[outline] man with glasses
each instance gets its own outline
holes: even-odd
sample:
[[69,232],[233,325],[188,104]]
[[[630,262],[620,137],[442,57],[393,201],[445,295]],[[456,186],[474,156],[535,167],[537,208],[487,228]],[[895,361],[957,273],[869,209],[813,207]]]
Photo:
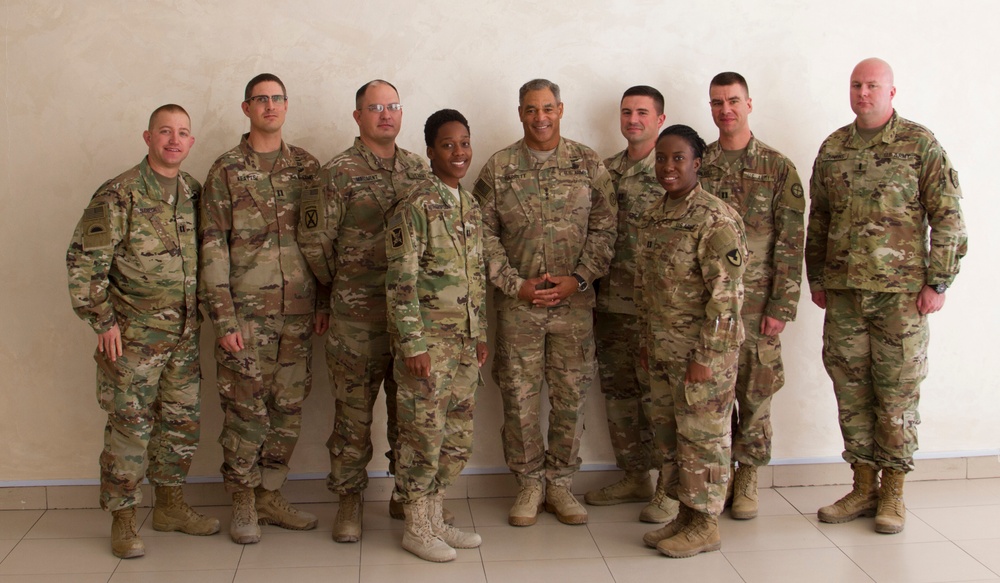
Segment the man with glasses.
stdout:
[[221,470],[227,492],[233,497],[233,514],[230,530],[231,540],[242,545],[260,541],[260,522],[298,531],[316,528],[316,516],[293,508],[279,491],[289,472],[289,462],[300,433],[302,405],[311,388],[312,336],[324,334],[329,325],[328,289],[319,288],[296,242],[300,199],[319,171],[319,162],[305,150],[285,143],[281,133],[289,103],[283,82],[273,74],[260,74],[247,83],[242,111],[250,119],[250,130],[236,147],[222,155],[210,169],[201,208],[201,292],[215,329],[218,386],[225,422],[220,438],[224,460]]
[[[390,341],[387,329],[385,229],[388,214],[407,187],[427,178],[428,168],[419,156],[397,147],[394,141],[400,130],[402,108],[396,88],[385,80],[373,80],[357,90],[354,117],[360,132],[352,147],[334,157],[320,172],[316,187],[303,196],[298,240],[309,265],[321,283],[332,287],[332,329],[326,344],[327,362],[336,402],[333,431],[328,441],[332,469],[326,486],[340,498],[332,535],[335,541],[344,543],[360,541],[364,491],[368,484],[367,467],[373,453],[371,438],[372,412],[380,386],[385,382],[388,442],[392,451],[396,446],[396,386],[391,377]],[[394,451],[389,452],[390,472],[394,472]],[[402,518],[403,510],[394,511],[390,502],[390,513]]]
[[[595,295],[590,283],[608,271],[616,236],[616,203],[610,176],[596,153],[584,145],[561,137],[559,125],[563,112],[559,86],[545,79],[534,79],[520,87],[518,111],[525,137],[493,155],[483,168],[473,190],[483,213],[483,243],[488,276],[497,289],[497,330],[493,376],[500,388],[504,407],[503,443],[506,461],[521,489],[507,519],[512,526],[534,525],[541,505],[566,524],[586,524],[588,511],[571,494],[572,478],[582,462],[578,456],[583,427],[584,402],[596,372],[593,318]],[[550,407],[547,447],[541,429],[541,394],[543,381],[547,384]]]

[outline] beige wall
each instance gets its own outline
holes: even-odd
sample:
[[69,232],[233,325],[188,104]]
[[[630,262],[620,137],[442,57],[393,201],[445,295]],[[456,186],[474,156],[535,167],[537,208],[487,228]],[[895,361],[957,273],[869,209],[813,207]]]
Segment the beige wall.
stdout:
[[[1000,133],[994,105],[1000,86],[990,55],[1000,50],[994,28],[997,6],[990,0],[956,2],[946,15],[937,1],[819,3],[759,0],[698,2],[583,0],[540,3],[521,0],[348,2],[343,0],[214,2],[177,0],[149,2],[2,0],[0,6],[3,29],[0,110],[0,271],[5,279],[0,310],[0,484],[95,480],[104,420],[94,399],[93,333],[70,311],[63,252],[88,197],[104,180],[137,163],[146,152],[140,136],[150,110],[165,102],[179,102],[191,111],[197,142],[184,168],[202,180],[214,158],[233,145],[247,126],[239,106],[245,81],[259,72],[271,71],[284,78],[291,98],[285,137],[325,161],[351,144],[357,128],[351,118],[355,88],[377,76],[396,83],[406,108],[399,144],[422,153],[422,120],[441,107],[456,107],[470,118],[476,155],[468,185],[490,154],[521,136],[515,113],[517,87],[530,78],[544,75],[562,85],[565,108],[562,131],[608,156],[624,146],[616,124],[620,91],[633,84],[653,84],[666,94],[668,122],[692,124],[710,141],[715,135],[707,104],[707,81],[720,70],[738,70],[748,77],[755,108],[750,120],[757,135],[790,156],[806,179],[819,142],[850,119],[847,77],[860,58],[880,55],[895,66],[898,111],[936,131],[961,173],[972,251],[942,313],[932,317],[931,373],[923,388],[921,443],[923,455],[995,451],[1000,443],[1000,396],[995,379],[998,271],[992,260],[999,238],[987,221],[998,216],[992,138]],[[784,336],[788,383],[775,402],[775,460],[836,459],[841,448],[831,387],[819,358],[822,315],[813,305],[804,305]],[[298,475],[322,475],[328,470],[324,443],[332,417],[328,384],[319,352],[316,387],[307,404],[305,427],[292,471]],[[475,453],[469,470],[504,468],[499,440],[500,401],[492,382],[480,393]],[[205,353],[203,441],[191,475],[217,477],[220,419],[210,352]],[[582,455],[586,464],[612,465],[600,394],[592,392]],[[384,471],[386,460],[378,455],[370,468]],[[206,325],[204,346],[211,346],[211,330]]]

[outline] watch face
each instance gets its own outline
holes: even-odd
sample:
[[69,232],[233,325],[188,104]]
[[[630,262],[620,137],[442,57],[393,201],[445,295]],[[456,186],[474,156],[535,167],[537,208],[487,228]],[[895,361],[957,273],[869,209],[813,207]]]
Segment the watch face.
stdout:
[[938,284],[933,288],[938,294],[945,293],[948,287],[947,284]]

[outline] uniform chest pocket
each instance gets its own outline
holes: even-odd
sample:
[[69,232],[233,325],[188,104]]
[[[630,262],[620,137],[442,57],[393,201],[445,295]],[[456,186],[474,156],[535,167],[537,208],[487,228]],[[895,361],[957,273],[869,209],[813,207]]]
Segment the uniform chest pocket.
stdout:
[[181,262],[181,254],[176,225],[170,216],[155,207],[136,207],[131,218],[127,249],[131,252],[124,255],[131,257],[120,257],[144,273],[157,273],[171,269]]
[[523,180],[517,179],[501,179],[498,184],[495,201],[497,212],[504,229],[515,234],[521,233],[531,224],[537,222],[540,209],[537,204],[539,194]]
[[251,232],[265,230],[275,219],[275,210],[268,202],[273,198],[261,188],[253,186],[243,187],[238,197],[233,201],[232,216],[233,231],[240,233],[242,238],[246,238]]
[[917,189],[921,164],[920,159],[913,155],[898,154],[891,157],[876,158],[874,166],[871,198],[881,211],[887,214],[900,215],[908,215],[920,207]]
[[346,209],[345,218],[342,223],[345,229],[349,228],[357,232],[359,236],[371,236],[376,235],[384,231],[386,219],[384,215],[386,208],[391,201],[385,200],[384,190],[374,185],[368,185],[353,190],[345,200]]
[[591,191],[589,178],[583,170],[583,174],[561,172],[558,176],[559,180],[544,188],[542,194],[542,203],[545,209],[545,219],[549,221],[567,221],[577,224],[585,224],[589,218],[589,213],[591,205],[590,195]]

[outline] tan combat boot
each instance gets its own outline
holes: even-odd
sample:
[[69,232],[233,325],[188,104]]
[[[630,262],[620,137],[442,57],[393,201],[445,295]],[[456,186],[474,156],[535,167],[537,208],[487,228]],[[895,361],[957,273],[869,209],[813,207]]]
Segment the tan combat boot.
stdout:
[[430,501],[428,497],[423,497],[409,504],[404,504],[405,524],[402,545],[404,549],[422,559],[432,562],[447,562],[455,560],[458,556],[455,550],[433,532],[430,517]]
[[218,533],[220,529],[220,521],[216,518],[203,516],[191,508],[184,500],[181,486],[156,486],[154,490],[154,504],[152,520],[152,525],[154,530],[167,532],[178,531],[191,535],[212,535]]
[[678,501],[667,494],[667,480],[665,476],[665,470],[660,469],[655,492],[649,504],[643,508],[639,516],[639,520],[646,523],[665,524],[675,519],[678,513],[679,507]]
[[255,490],[255,505],[259,524],[269,524],[292,530],[311,530],[317,526],[318,520],[316,516],[292,507],[278,490],[267,490],[259,485]]
[[451,547],[457,549],[468,549],[480,547],[482,541],[481,536],[476,533],[464,532],[444,522],[443,517],[443,508],[444,492],[439,492],[427,497],[429,501],[429,516],[433,533]]
[[680,503],[676,500],[670,499],[673,503],[678,505],[678,511],[676,517],[661,528],[653,531],[648,532],[643,536],[643,540],[646,545],[651,548],[657,548],[658,543],[675,535],[683,529],[691,519],[692,511],[685,505]]
[[690,519],[685,527],[673,536],[659,542],[656,548],[664,555],[674,558],[687,558],[705,552],[717,551],[721,549],[721,539],[718,526],[718,517],[696,511],[690,510]]
[[578,525],[587,524],[588,520],[588,514],[586,509],[580,504],[567,487],[551,483],[548,483],[546,487],[545,504],[545,510],[556,515],[556,517],[560,522],[570,525]]
[[530,526],[535,524],[537,520],[537,515],[543,504],[543,489],[541,480],[529,478],[519,478],[521,489],[508,515],[508,521],[511,526]]
[[142,557],[145,552],[144,544],[137,531],[136,520],[136,510],[134,506],[112,512],[113,519],[111,531],[111,541],[112,551],[115,556],[124,559]]
[[875,531],[884,534],[895,534],[904,530],[906,514],[903,498],[903,488],[905,477],[905,473],[899,470],[888,468],[883,468],[880,488],[878,494],[878,501],[875,522]]
[[733,485],[733,499],[731,509],[731,518],[738,520],[746,520],[755,518],[758,514],[758,482],[757,467],[749,464],[740,464],[732,481]]
[[338,512],[334,521],[332,536],[334,541],[342,543],[358,542],[361,536],[363,513],[363,496],[360,492],[340,494]]
[[817,514],[819,521],[827,523],[841,523],[851,521],[861,516],[875,516],[878,500],[878,470],[872,466],[855,462],[852,466],[854,473],[854,482],[852,490],[842,498],[833,504],[820,508]]
[[261,534],[255,504],[255,494],[253,490],[246,489],[234,492],[232,496],[233,500],[233,511],[230,528],[231,539],[238,544],[252,544],[260,542]]
[[647,470],[638,472],[626,472],[623,478],[619,481],[599,489],[590,491],[585,494],[584,499],[587,504],[597,506],[604,506],[636,502],[649,502],[654,494],[654,487]]
[[[392,519],[401,520],[405,520],[404,506],[401,502],[397,501],[394,497],[390,497],[389,504],[389,514]],[[453,525],[455,521],[455,517],[453,513],[446,508],[443,508],[443,519],[446,524]]]

